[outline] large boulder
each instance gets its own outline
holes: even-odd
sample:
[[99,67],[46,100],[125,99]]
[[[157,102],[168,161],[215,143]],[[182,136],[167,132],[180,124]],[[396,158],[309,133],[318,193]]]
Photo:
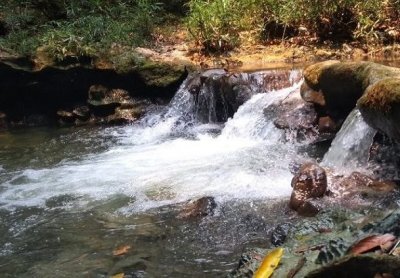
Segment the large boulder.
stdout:
[[[371,85],[383,79],[400,75],[400,69],[386,66],[370,62],[349,62],[325,61],[307,67],[304,72],[304,78],[307,86],[303,86],[301,94],[304,100],[319,104],[325,103],[327,112],[331,116],[337,119],[344,119],[348,114],[356,105],[358,99],[363,95],[366,88]],[[323,95],[323,101],[320,100]]]
[[370,86],[366,91],[364,95],[359,99],[357,104],[366,122],[373,127],[399,142],[400,142],[400,75],[396,78],[389,78],[383,79]]

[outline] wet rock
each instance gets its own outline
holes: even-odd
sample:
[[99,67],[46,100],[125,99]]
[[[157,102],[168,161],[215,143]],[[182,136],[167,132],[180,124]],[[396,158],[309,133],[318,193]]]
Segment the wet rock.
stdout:
[[325,133],[334,134],[337,132],[338,128],[337,124],[335,122],[332,118],[328,116],[323,116],[325,117],[320,117],[318,120],[318,129],[321,133]]
[[108,116],[107,119],[107,123],[110,124],[114,124],[119,125],[124,124],[131,123],[137,120],[141,116],[143,112],[141,109],[133,108],[129,108],[117,107],[115,110],[114,114]]
[[125,103],[133,102],[127,91],[120,89],[109,89],[104,86],[100,85],[92,85],[89,89],[88,103],[90,106],[90,110],[93,111],[93,114],[98,117],[105,117],[111,115],[115,113],[115,109]]
[[271,237],[271,242],[274,246],[278,246],[282,245],[285,241],[291,227],[291,224],[289,223],[283,223],[285,224],[280,224],[276,227],[274,229],[272,232]]
[[345,255],[348,248],[347,243],[343,241],[343,239],[339,237],[339,238],[333,240],[329,240],[321,249],[316,259],[315,263],[318,264],[327,264]]
[[333,278],[335,277],[339,278],[367,277],[377,277],[374,275],[379,274],[386,273],[386,275],[391,275],[396,278],[400,272],[400,259],[396,257],[388,255],[360,255],[358,256],[347,256],[331,264],[311,272],[304,277],[311,278]]
[[90,110],[88,106],[81,106],[74,108],[72,112],[75,116],[78,119],[82,121],[87,121],[90,117]]
[[345,177],[339,181],[339,186],[342,191],[343,196],[354,197],[352,196],[358,195],[364,198],[372,197],[377,196],[384,195],[395,190],[396,186],[393,182],[387,181],[380,181],[376,180],[369,176],[358,172],[352,172],[349,176]]
[[75,120],[75,116],[74,113],[64,110],[58,110],[57,113],[57,115],[59,119],[59,123],[63,125],[66,124],[73,124]]
[[322,209],[322,205],[314,200],[310,199],[306,200],[302,203],[300,205],[297,209],[298,214],[302,216],[308,217],[312,217],[318,214]]
[[277,115],[274,124],[277,128],[281,129],[285,129],[295,133],[295,137],[299,140],[304,139],[304,137],[309,137],[316,134],[316,130],[317,114],[314,108],[314,105],[306,102],[301,99],[293,99],[289,101],[285,101],[278,105],[276,109]]
[[3,131],[7,130],[8,126],[7,119],[7,115],[5,113],[1,112],[0,113],[0,132]]
[[213,213],[215,208],[217,207],[217,205],[213,197],[203,197],[201,198],[196,200],[192,200],[186,203],[183,207],[181,211],[178,216],[178,218],[185,219],[191,219],[208,216],[209,215]]
[[306,203],[306,201],[311,201],[308,199],[318,198],[323,197],[327,189],[327,176],[325,170],[321,167],[316,164],[310,163],[306,163],[301,167],[299,171],[292,180],[292,185],[293,189],[289,204],[290,208],[291,208],[297,211],[300,209],[301,212],[306,214],[310,213],[310,214],[320,211],[314,204],[310,203]]

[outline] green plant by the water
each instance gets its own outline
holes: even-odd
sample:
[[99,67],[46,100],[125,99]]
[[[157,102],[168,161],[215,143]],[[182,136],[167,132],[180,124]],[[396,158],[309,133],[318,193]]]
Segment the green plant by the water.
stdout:
[[0,38],[0,48],[26,55],[34,54],[37,48],[41,46],[58,60],[62,60],[67,56],[90,56],[110,48],[113,43],[126,46],[135,46],[144,44],[150,38],[154,26],[162,20],[162,6],[154,0],[140,0],[136,1],[118,0],[89,0],[83,1],[73,0],[69,1],[33,0],[29,1],[9,0],[0,5],[0,19],[4,22],[7,33]]

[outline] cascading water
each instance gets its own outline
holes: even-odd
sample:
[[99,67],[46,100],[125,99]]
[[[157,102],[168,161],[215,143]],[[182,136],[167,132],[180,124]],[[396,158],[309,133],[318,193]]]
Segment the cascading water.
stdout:
[[[183,84],[167,107],[155,107],[142,119],[132,126],[52,131],[40,131],[4,136],[0,140],[0,216],[4,224],[0,229],[4,235],[0,240],[0,266],[6,266],[5,273],[18,273],[31,277],[71,276],[73,270],[77,277],[84,275],[99,277],[114,275],[119,269],[144,268],[154,276],[185,277],[185,271],[202,276],[205,271],[215,271],[218,275],[231,268],[244,244],[256,240],[255,235],[263,239],[268,229],[279,219],[283,221],[285,208],[262,208],[256,204],[273,204],[262,200],[287,198],[291,191],[290,183],[292,176],[287,166],[297,155],[296,146],[280,140],[282,132],[273,125],[273,119],[265,115],[264,110],[299,89],[300,72],[294,70],[287,76],[288,88],[271,91],[264,77],[272,73],[257,73],[238,76],[214,76],[214,86],[202,86],[195,93],[191,90],[192,76]],[[168,205],[203,196],[213,196],[221,208],[211,220],[194,224],[177,221]],[[125,262],[109,256],[113,248],[128,241],[133,245],[132,255]],[[215,82],[224,78],[234,79],[237,85],[223,88],[225,97],[218,99],[217,93],[222,87]],[[242,99],[244,103],[232,102],[232,96]],[[241,106],[233,116],[235,105]],[[170,267],[179,264],[183,270]],[[220,121],[232,116],[226,123]],[[53,259],[49,261],[49,253]]]
[[[51,168],[35,169],[25,169],[15,173],[13,177],[2,185],[4,189],[0,197],[0,203],[4,206],[26,205],[31,206],[37,205],[43,206],[49,198],[67,194],[78,197],[84,204],[92,200],[104,200],[115,194],[123,194],[136,198],[133,206],[137,209],[146,209],[151,207],[184,201],[190,198],[211,195],[222,199],[288,196],[291,190],[290,185],[291,176],[287,167],[295,151],[290,144],[279,143],[281,132],[263,114],[263,109],[280,100],[299,88],[299,82],[292,87],[272,92],[255,94],[251,99],[241,106],[233,118],[227,122],[220,135],[216,136],[212,133],[197,132],[204,124],[197,122],[193,114],[196,109],[193,96],[188,92],[185,82],[179,90],[166,110],[148,115],[139,124],[129,127],[115,129],[114,134],[119,143],[101,154],[89,155],[83,160],[60,163]],[[165,196],[153,196],[161,189]],[[219,129],[224,126],[219,122]],[[185,137],[191,133],[190,139]],[[216,108],[210,105],[210,110]]]
[[376,130],[370,127],[363,119],[361,114],[358,109],[354,109],[349,115],[343,124],[340,130],[333,141],[330,148],[323,158],[322,165],[335,168],[336,170],[344,172],[351,172],[364,166],[367,164],[369,155],[369,149],[373,142],[373,138],[376,133]]

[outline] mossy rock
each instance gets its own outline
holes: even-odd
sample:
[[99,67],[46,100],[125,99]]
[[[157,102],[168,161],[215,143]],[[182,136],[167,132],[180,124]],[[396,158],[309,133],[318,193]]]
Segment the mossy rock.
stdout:
[[329,265],[325,266],[310,273],[305,278],[331,278],[376,277],[375,274],[382,274],[384,273],[392,275],[382,277],[400,277],[400,258],[388,255],[360,255],[358,256],[347,256]]
[[335,118],[345,118],[348,114],[356,105],[357,101],[364,93],[367,87],[383,79],[400,75],[400,69],[386,66],[371,62],[348,62],[326,61],[312,65],[305,69],[304,74],[304,78],[307,85],[312,89],[316,91],[320,91],[323,95],[328,113]]
[[136,68],[135,70],[147,86],[157,87],[161,88],[165,88],[177,82],[179,82],[186,73],[185,65],[171,64],[173,63],[166,63],[151,61],[147,61],[142,65]]
[[339,61],[335,60],[330,60],[328,61],[320,62],[307,67],[304,71],[304,78],[308,86],[314,90],[319,90],[319,83],[320,77],[322,73],[325,69],[334,64],[339,63]]
[[387,78],[379,81],[369,87],[363,96],[359,99],[357,104],[364,118],[369,125],[393,138],[400,142],[400,74],[398,78]]

